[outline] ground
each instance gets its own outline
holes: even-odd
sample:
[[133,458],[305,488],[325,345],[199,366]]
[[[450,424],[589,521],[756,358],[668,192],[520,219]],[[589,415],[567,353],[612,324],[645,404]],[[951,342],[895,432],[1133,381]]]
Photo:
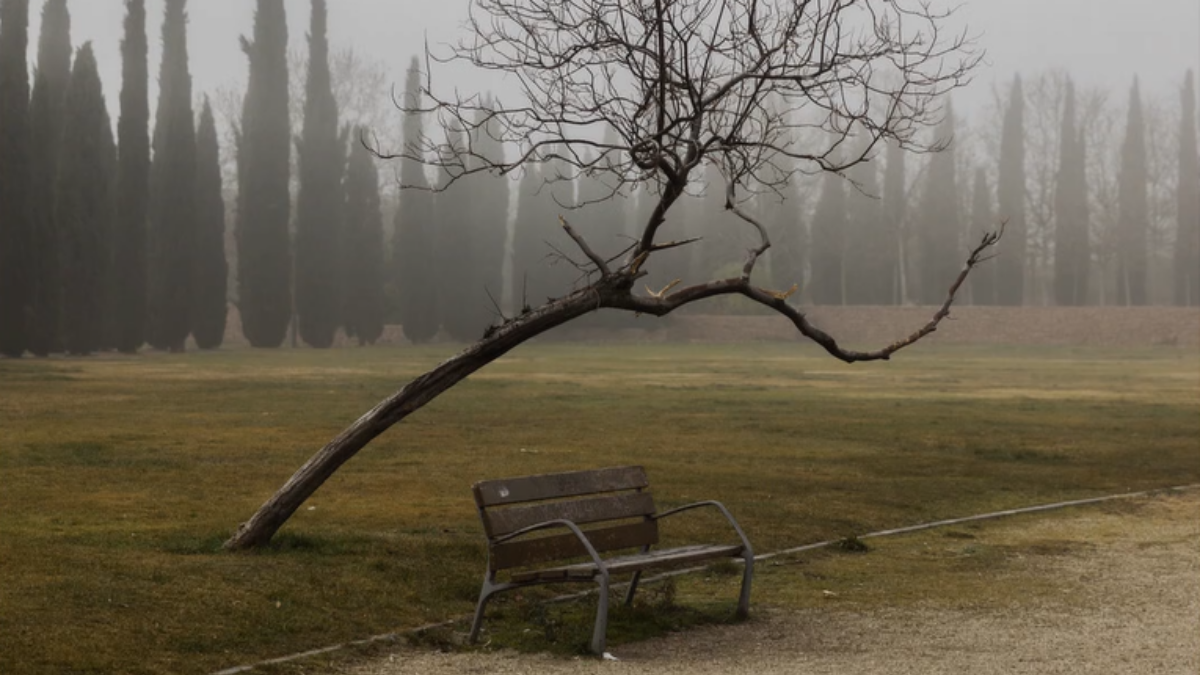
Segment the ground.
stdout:
[[[1185,346],[1097,347],[922,345],[885,364],[842,365],[807,343],[685,344],[575,344],[547,341],[517,349],[380,437],[321,488],[266,550],[245,556],[221,553],[221,542],[313,452],[396,387],[452,355],[455,345],[326,350],[290,349],[0,361],[0,674],[97,673],[196,675],[464,616],[474,608],[486,552],[469,485],[481,479],[628,464],[645,465],[660,507],[713,498],[729,505],[758,551],[771,551],[905,525],[1039,504],[1200,482],[1200,351]],[[827,550],[761,566],[755,585],[761,617],[771,605],[814,618],[799,625],[832,626],[833,617],[952,610],[969,600],[973,612],[1056,595],[1043,577],[1021,571],[1064,547],[1054,543],[1008,544],[981,539],[984,530],[958,527],[923,538],[876,539],[866,556]],[[737,568],[679,579],[673,606],[663,592],[610,623],[610,646],[631,661],[645,640],[688,627],[722,623],[732,612]],[[549,613],[527,600],[497,602],[487,624],[493,645],[569,658],[587,643],[589,603]],[[665,531],[668,546],[712,538],[721,523],[698,511]],[[287,674],[349,664],[307,661]],[[994,583],[1015,574],[1020,586]]]
[[[510,652],[438,653],[425,650],[400,650],[345,672],[354,675],[435,675],[456,673],[643,673],[647,675],[753,673],[932,675],[969,672],[979,675],[1033,675],[1095,673],[1190,675],[1200,671],[1200,492],[1141,501],[1128,508],[1085,507],[1034,519],[1022,517],[986,526],[975,535],[983,542],[1027,550],[995,584],[1022,586],[1034,576],[1050,584],[1035,584],[1042,591],[1006,606],[956,606],[940,598],[923,607],[842,609],[836,596],[824,607],[800,611],[774,609],[761,599],[755,620],[736,626],[713,626],[619,647],[616,663],[586,658],[567,659]],[[925,536],[908,536],[899,545],[919,548]]]

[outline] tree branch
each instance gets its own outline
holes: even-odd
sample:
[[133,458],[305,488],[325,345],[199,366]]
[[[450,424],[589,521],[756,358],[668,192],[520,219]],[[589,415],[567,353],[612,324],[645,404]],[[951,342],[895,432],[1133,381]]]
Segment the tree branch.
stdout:
[[780,293],[752,286],[747,276],[710,282],[683,288],[669,295],[652,293],[650,297],[629,296],[615,305],[622,309],[655,316],[664,316],[684,306],[707,298],[735,294],[740,295],[769,308],[788,318],[802,335],[817,343],[831,355],[847,363],[883,360],[889,360],[893,354],[935,332],[942,321],[950,315],[950,311],[959,291],[973,269],[988,259],[987,252],[993,249],[1003,236],[1004,222],[998,231],[986,234],[981,241],[970,253],[960,273],[949,288],[945,302],[925,324],[904,338],[877,350],[869,351],[848,350],[842,347],[835,338],[811,323],[803,312],[786,302],[794,290]]
[[564,217],[560,215],[559,222],[564,230],[578,246],[581,250],[596,267],[602,275],[606,276],[611,275],[611,271],[605,259],[596,253],[585,240],[569,223]]

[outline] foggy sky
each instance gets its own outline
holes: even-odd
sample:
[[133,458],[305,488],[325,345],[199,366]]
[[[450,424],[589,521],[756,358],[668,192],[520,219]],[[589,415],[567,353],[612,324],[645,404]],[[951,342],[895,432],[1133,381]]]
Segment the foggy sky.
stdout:
[[[1187,67],[1200,69],[1200,3],[1196,0],[962,0],[955,28],[969,27],[989,56],[969,89],[956,93],[956,106],[968,115],[989,102],[993,83],[1006,83],[1016,71],[1031,75],[1049,68],[1066,68],[1082,86],[1105,85],[1122,97],[1135,74],[1141,77],[1144,89],[1152,97],[1168,96],[1173,102]],[[330,38],[335,48],[350,47],[387,63],[400,87],[408,60],[427,40],[433,45],[454,41],[466,14],[467,0],[330,0]],[[193,0],[189,2],[191,71],[197,96],[228,84],[244,86],[248,66],[236,40],[252,31],[254,0]],[[93,40],[109,106],[116,121],[121,65],[119,50],[124,12],[124,0],[70,0],[73,44]],[[310,0],[285,0],[289,17],[289,49],[304,48]],[[467,93],[497,86],[489,76],[460,68],[441,71],[441,82],[457,85]],[[163,0],[148,0],[152,79],[157,80]],[[30,66],[34,66],[42,0],[31,0]],[[151,110],[158,92],[152,84]],[[935,0],[935,5],[946,5],[949,0]]]

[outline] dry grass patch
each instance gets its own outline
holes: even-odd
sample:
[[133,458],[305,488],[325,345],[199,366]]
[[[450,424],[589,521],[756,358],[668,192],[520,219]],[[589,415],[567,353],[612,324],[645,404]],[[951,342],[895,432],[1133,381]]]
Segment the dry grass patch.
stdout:
[[[0,361],[0,564],[0,672],[17,674],[70,672],[197,673],[444,619],[471,611],[483,565],[483,541],[468,490],[477,479],[630,463],[645,464],[664,507],[704,497],[725,500],[762,551],[945,517],[1107,493],[1200,481],[1200,389],[1179,373],[1200,374],[1200,356],[1180,351],[926,349],[886,365],[842,367],[808,346],[529,346],[471,379],[379,439],[314,495],[267,552],[233,557],[216,551],[224,537],[321,445],[398,385],[446,357],[449,348],[249,351],[84,360]],[[844,588],[868,596],[880,573],[872,553],[799,566],[820,574],[846,574]],[[970,571],[1007,555],[992,547],[970,552],[971,540],[943,539],[926,554],[938,565]],[[718,619],[736,580],[710,574],[715,604],[682,602]],[[979,400],[974,391],[1056,392],[1056,386],[1072,391],[1116,390],[1117,397],[999,395]],[[720,523],[699,516],[676,524],[681,539],[706,538]],[[523,626],[518,617],[496,626]]]

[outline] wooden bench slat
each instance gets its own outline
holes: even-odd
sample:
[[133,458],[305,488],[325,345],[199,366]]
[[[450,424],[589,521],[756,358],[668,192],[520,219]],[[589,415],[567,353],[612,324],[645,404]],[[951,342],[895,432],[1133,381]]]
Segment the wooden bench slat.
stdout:
[[477,504],[482,508],[501,505],[635,489],[648,488],[648,481],[643,468],[639,466],[627,466],[588,471],[582,471],[540,475],[478,482],[473,487]]
[[[491,564],[494,571],[587,555],[586,549],[574,534],[569,533],[503,543],[493,546],[491,550]],[[598,553],[656,544],[658,540],[658,529],[655,520],[597,529],[584,532]]]
[[558,519],[567,519],[579,525],[644,516],[654,513],[655,509],[653,498],[649,492],[637,492],[547,503],[485,510],[483,514],[485,528],[489,537],[499,537],[542,522]]
[[[743,547],[738,545],[699,545],[653,551],[647,553],[618,557],[605,560],[610,573],[614,574],[667,567],[713,559],[735,557],[742,553]],[[549,581],[568,578],[574,580],[593,578],[598,572],[597,567],[591,562],[552,568],[513,573],[512,580],[517,583],[533,581]]]

